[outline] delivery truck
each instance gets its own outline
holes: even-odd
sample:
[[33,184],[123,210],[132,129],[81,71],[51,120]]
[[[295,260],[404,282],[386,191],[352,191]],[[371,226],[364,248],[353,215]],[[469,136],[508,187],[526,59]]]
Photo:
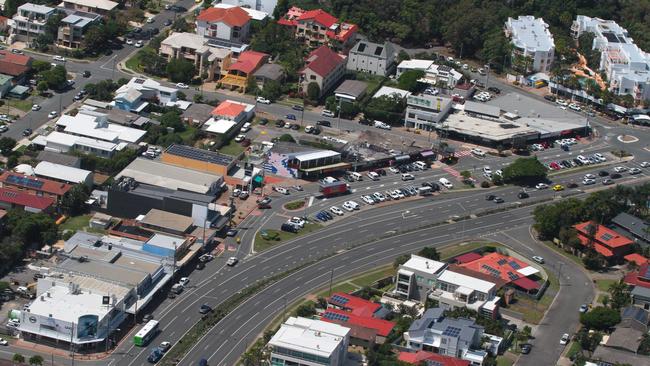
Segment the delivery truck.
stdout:
[[349,185],[342,181],[336,181],[331,183],[321,182],[319,187],[319,191],[323,197],[330,197],[345,194],[349,192]]

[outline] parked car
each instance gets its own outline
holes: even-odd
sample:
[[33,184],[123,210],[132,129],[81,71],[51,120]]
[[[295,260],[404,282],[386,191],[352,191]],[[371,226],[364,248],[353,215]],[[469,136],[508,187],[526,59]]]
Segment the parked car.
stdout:
[[322,116],[329,117],[333,117],[335,116],[334,112],[330,111],[331,110],[324,109],[321,113]]
[[532,346],[529,344],[522,344],[520,349],[522,354],[529,354],[531,352]]
[[304,107],[300,105],[293,105],[292,108],[293,110],[300,111],[304,111]]
[[566,345],[569,342],[570,338],[569,334],[568,333],[564,333],[561,338],[560,340],[560,344],[562,345]]
[[484,151],[478,148],[473,148],[472,150],[471,148],[471,153],[475,155],[476,156],[481,157],[485,157],[486,155]]
[[641,173],[641,169],[634,167],[629,169],[629,174],[631,175],[635,175]]
[[316,124],[320,126],[331,127],[331,122],[326,120],[319,120],[321,121],[317,121]]
[[54,55],[56,56],[53,56],[53,60],[61,62],[65,62],[67,60],[63,57],[58,55]]
[[22,135],[26,137],[32,135],[33,131],[31,128],[27,128],[22,131]]
[[579,309],[580,314],[581,313],[584,313],[588,311],[589,308],[587,304],[582,304]]
[[544,259],[540,256],[533,256],[532,259],[537,262],[541,264],[544,264]]
[[202,304],[199,309],[199,313],[202,314],[206,314],[212,311],[212,309],[209,305],[205,304]]
[[182,89],[187,89],[190,87],[186,84],[182,83],[177,83],[176,86],[177,88]]
[[231,257],[227,260],[226,264],[229,266],[235,266],[238,262],[238,258],[236,257]]
[[340,216],[344,215],[344,212],[339,208],[335,206],[332,206],[330,209],[330,211],[336,215]]
[[529,194],[527,192],[523,192],[523,191],[518,193],[518,198],[521,199],[529,198]]
[[548,188],[548,185],[544,183],[539,183],[534,187],[539,190],[546,189]]
[[52,112],[49,112],[48,117],[49,118],[51,119],[56,117],[58,116],[58,112],[54,111],[50,111]]
[[265,98],[261,97],[258,97],[257,96],[256,101],[263,104],[267,104],[267,105],[271,104],[271,101]]
[[296,116],[293,114],[288,114],[284,116],[286,117],[285,118],[289,120],[296,120]]

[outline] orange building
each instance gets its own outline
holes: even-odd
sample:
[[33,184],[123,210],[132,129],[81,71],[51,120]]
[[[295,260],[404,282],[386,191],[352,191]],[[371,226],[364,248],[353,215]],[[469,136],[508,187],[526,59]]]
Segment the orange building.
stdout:
[[225,178],[228,174],[228,171],[236,164],[236,159],[231,156],[212,151],[200,149],[184,145],[173,144],[164,151],[161,156],[162,162],[169,164],[204,172],[216,174]]

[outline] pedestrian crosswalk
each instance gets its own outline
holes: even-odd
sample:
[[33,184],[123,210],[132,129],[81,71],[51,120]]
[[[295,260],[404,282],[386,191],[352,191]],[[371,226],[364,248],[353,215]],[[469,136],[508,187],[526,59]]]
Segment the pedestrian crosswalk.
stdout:
[[472,155],[471,150],[459,150],[461,151],[457,151],[454,153],[455,157],[459,158],[462,157],[470,156]]
[[461,176],[459,172],[455,169],[451,167],[447,166],[444,166],[443,169],[446,172],[454,177],[454,178],[459,179]]

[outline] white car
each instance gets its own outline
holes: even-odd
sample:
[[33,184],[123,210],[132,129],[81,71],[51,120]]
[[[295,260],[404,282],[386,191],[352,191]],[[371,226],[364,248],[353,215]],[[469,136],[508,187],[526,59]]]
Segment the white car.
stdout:
[[347,201],[343,203],[342,206],[345,210],[350,212],[354,211],[354,206],[349,203],[351,202]]
[[557,104],[561,106],[566,107],[568,106],[568,104],[565,100],[561,99],[557,99],[556,101],[556,105]]
[[271,103],[271,101],[265,98],[261,97],[257,97],[256,100],[259,103],[270,105]]
[[590,164],[590,162],[587,158],[582,155],[578,155],[576,158],[582,163],[586,165]]
[[403,175],[402,173],[401,179],[402,181],[413,180],[416,178],[411,174],[409,173],[404,173]]
[[236,136],[234,140],[237,142],[241,142],[247,137],[243,134],[238,134],[240,135]]
[[581,107],[576,104],[572,103],[568,106],[569,108],[570,109],[571,109],[575,111],[581,111]]
[[298,217],[292,217],[288,222],[301,228],[303,228],[306,222],[302,218]]
[[379,121],[375,121],[374,123],[374,127],[376,128],[388,130],[391,130],[391,126],[383,122]]
[[177,83],[176,86],[177,88],[182,89],[187,89],[190,87],[186,84],[182,83]]
[[543,183],[539,183],[534,187],[538,190],[547,189],[549,186],[547,184]]
[[226,264],[231,267],[236,265],[238,262],[238,258],[234,257],[230,257],[227,261]]
[[58,112],[54,111],[52,111],[48,114],[48,118],[54,118],[58,116]]
[[377,200],[375,201],[383,202],[387,199],[386,198],[383,194],[379,192],[376,192],[372,194],[373,199]]
[[190,281],[189,278],[186,277],[182,277],[179,281],[178,283],[182,285],[182,286],[186,286]]
[[489,175],[493,174],[492,173],[492,171],[490,167],[489,166],[485,166],[483,169],[483,173]]
[[616,166],[618,167],[614,167],[614,171],[618,173],[620,173],[626,171],[627,171],[627,167],[621,166]]
[[632,175],[638,174],[642,172],[641,169],[633,167],[629,169],[629,174]]
[[395,174],[396,174],[400,173],[399,169],[398,169],[394,167],[390,167],[389,170],[391,172]]
[[126,39],[126,42],[124,42],[128,45],[133,45],[133,41],[130,39]]
[[345,215],[344,214],[344,212],[339,208],[335,206],[332,206],[330,209],[331,212],[339,216]]
[[274,187],[275,191],[282,194],[287,195],[289,194],[289,192],[286,188],[282,187]]
[[504,175],[503,174],[503,171],[500,169],[497,170],[493,173],[500,176]]
[[650,167],[650,162],[644,161],[639,164],[639,165],[644,168]]
[[9,345],[8,344],[8,343],[5,339],[1,338],[0,339],[0,345],[5,346]]
[[366,174],[371,180],[375,181],[379,180],[380,177],[378,173],[374,172],[371,171]]
[[343,207],[345,208],[347,204],[347,206],[352,208],[352,210],[359,210],[360,208],[359,204],[354,201],[351,200],[349,201],[344,202]]
[[370,205],[374,205],[375,203],[375,201],[371,196],[367,195],[362,195],[361,197],[364,202]]
[[601,162],[605,162],[607,160],[601,153],[597,153],[593,155],[595,158]]
[[452,189],[453,188],[453,184],[447,179],[443,177],[439,179],[439,183],[443,186],[448,189]]
[[31,109],[33,111],[37,111],[41,109],[40,105],[36,104],[34,104]]
[[472,150],[471,148],[471,153],[479,157],[485,157],[485,155],[486,155],[484,151],[478,148],[473,148]]
[[148,17],[146,20],[146,22],[150,24],[154,22],[154,18],[152,17]]
[[583,179],[582,183],[584,184],[582,185],[592,185],[596,183],[596,180],[594,179]]
[[53,56],[53,60],[61,62],[65,62],[66,61],[64,57],[58,55],[54,55],[56,56]]
[[568,333],[566,333],[562,335],[560,342],[561,345],[565,345],[569,342],[570,338],[570,337]]
[[403,196],[402,194],[400,198],[400,194],[398,194],[397,190],[394,190],[389,192],[389,195],[392,199],[397,200],[401,198],[403,198]]
[[336,115],[331,111],[326,109],[321,112],[322,117],[323,116],[328,117],[333,117]]
[[583,178],[584,179],[596,179],[596,176],[594,174],[588,173],[589,174],[585,174]]

